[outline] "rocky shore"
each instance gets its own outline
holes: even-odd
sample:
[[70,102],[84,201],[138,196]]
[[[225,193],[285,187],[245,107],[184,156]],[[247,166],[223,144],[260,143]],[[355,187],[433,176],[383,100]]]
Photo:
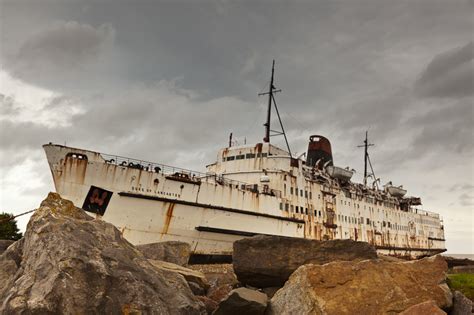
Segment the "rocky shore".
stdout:
[[377,256],[375,249],[366,243],[347,240],[319,241],[268,236],[258,236],[234,242],[233,264],[205,265],[189,265],[190,249],[188,243],[168,242],[134,246],[124,239],[118,229],[109,223],[94,219],[57,194],[51,192],[30,219],[24,237],[16,242],[0,242],[0,314],[265,314],[472,314],[472,301],[457,291],[453,292],[447,285],[448,262],[440,255],[415,261],[405,261]]

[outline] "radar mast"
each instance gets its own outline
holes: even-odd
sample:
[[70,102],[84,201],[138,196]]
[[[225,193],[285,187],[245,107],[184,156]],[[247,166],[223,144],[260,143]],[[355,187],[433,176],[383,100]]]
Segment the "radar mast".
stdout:
[[[268,99],[267,116],[265,124],[264,122],[265,130],[265,135],[263,139],[264,142],[269,143],[270,141],[270,137],[273,136],[283,135],[287,146],[290,157],[292,156],[288,141],[286,135],[281,119],[275,99],[274,93],[281,92],[281,89],[276,89],[274,85],[274,78],[275,60],[273,60],[272,67],[270,83],[268,92],[258,94],[257,96],[268,95]],[[272,103],[273,103],[280,125],[282,131],[272,130],[271,127],[271,117]]]

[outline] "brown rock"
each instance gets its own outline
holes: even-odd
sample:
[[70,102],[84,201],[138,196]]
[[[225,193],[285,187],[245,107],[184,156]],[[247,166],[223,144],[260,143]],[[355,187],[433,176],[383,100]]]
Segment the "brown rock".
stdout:
[[148,243],[150,244],[137,245],[136,248],[140,250],[147,259],[160,260],[172,263],[183,266],[187,265],[190,257],[191,249],[189,244],[184,242],[176,241],[166,241],[168,242]]
[[[120,231],[110,224],[100,220],[93,219],[68,201],[60,198],[58,194],[50,193],[30,219],[22,244],[10,246],[0,259],[8,261],[9,267],[17,269],[13,277],[7,279],[7,284],[0,287],[0,314],[110,314],[133,313],[160,314],[205,314],[204,306],[192,293],[184,278],[175,272],[160,271],[151,265],[143,255],[121,236]],[[3,280],[5,265],[1,263],[0,276]],[[21,255],[9,252],[21,249]],[[19,267],[14,259],[10,258],[17,256]]]
[[185,278],[187,282],[191,282],[196,284],[205,290],[209,289],[209,285],[203,273],[175,264],[163,261],[157,260],[153,260],[149,259],[149,262],[155,267],[160,270],[164,270],[177,273],[181,275]]
[[189,268],[203,273],[205,276],[210,286],[207,290],[207,296],[218,303],[227,296],[229,292],[233,289],[237,287],[238,281],[235,274],[233,270],[232,264],[201,264],[199,265],[189,265]]
[[218,305],[219,304],[215,301],[205,296],[197,296],[197,299],[201,301],[204,304],[207,314],[211,314],[217,309]]
[[281,287],[268,287],[266,288],[262,288],[262,291],[267,295],[270,300]]
[[8,240],[1,240],[0,238],[0,255],[11,245],[16,241]]
[[438,307],[434,301],[427,301],[422,303],[414,305],[410,307],[404,311],[398,314],[401,315],[447,315],[447,313],[442,310]]
[[474,313],[474,303],[460,292],[459,291],[455,291],[453,295],[453,306],[450,315],[470,315]]
[[197,265],[189,265],[188,268],[198,271],[203,273],[208,281],[211,287],[216,287],[227,284],[234,286],[238,284],[237,278],[233,270],[232,264],[201,264]]
[[214,313],[214,315],[240,315],[244,314],[249,315],[263,315],[267,306],[268,299],[266,294],[253,290],[246,288],[239,288],[230,292],[226,299],[222,301],[219,305],[217,309]]
[[226,284],[216,287],[212,287],[208,290],[207,295],[207,297],[219,303],[228,296],[229,293],[234,289],[232,285]]
[[275,286],[283,286],[285,282],[294,271],[303,264],[324,264],[333,261],[345,260],[343,261],[370,259],[377,258],[376,250],[366,242],[358,242],[350,240],[341,240],[321,241],[297,238],[291,238],[275,236],[254,236],[256,237],[246,238],[234,242],[233,251],[233,264],[238,280],[244,284],[261,288]]
[[443,258],[438,256],[415,261],[394,263],[380,260],[367,260],[359,262],[335,262],[322,265],[306,265],[299,268],[293,273],[283,288],[278,291],[271,300],[269,307],[268,314],[394,314],[404,311],[411,306],[429,300],[434,300],[437,306],[444,309],[450,307],[452,303],[452,295],[445,282],[447,265]]

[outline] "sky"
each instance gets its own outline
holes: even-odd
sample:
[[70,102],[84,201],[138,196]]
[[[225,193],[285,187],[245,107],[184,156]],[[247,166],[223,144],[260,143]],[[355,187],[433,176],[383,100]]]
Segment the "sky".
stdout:
[[[54,187],[41,144],[51,142],[199,170],[216,160],[217,150],[226,146],[230,131],[240,144],[262,142],[267,99],[257,95],[268,88],[272,60],[276,59],[275,86],[283,90],[276,98],[293,154],[299,155],[305,152],[309,136],[313,134],[325,135],[331,140],[335,165],[357,169],[356,180],[362,181],[364,152],[359,147],[367,129],[371,143],[370,154],[376,176],[384,183],[390,181],[407,189],[409,195],[422,197],[423,209],[440,213],[444,220],[448,253],[474,254],[474,1],[443,0],[393,1],[378,0],[330,1],[162,1],[0,0],[0,210],[16,214],[35,208]],[[275,137],[270,140],[276,145],[285,147],[283,139]],[[25,228],[29,216],[19,218],[20,228]]]

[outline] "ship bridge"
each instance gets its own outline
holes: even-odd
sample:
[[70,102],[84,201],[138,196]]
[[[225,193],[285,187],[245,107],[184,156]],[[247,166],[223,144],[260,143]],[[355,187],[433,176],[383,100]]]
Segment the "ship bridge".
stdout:
[[288,152],[269,143],[258,143],[254,145],[244,145],[224,148],[218,151],[216,162],[207,166],[207,171],[213,173],[220,175],[224,175],[228,178],[239,177],[249,177],[248,174],[261,174],[267,172],[290,172],[295,166],[297,167],[302,164],[301,160],[292,159]]

